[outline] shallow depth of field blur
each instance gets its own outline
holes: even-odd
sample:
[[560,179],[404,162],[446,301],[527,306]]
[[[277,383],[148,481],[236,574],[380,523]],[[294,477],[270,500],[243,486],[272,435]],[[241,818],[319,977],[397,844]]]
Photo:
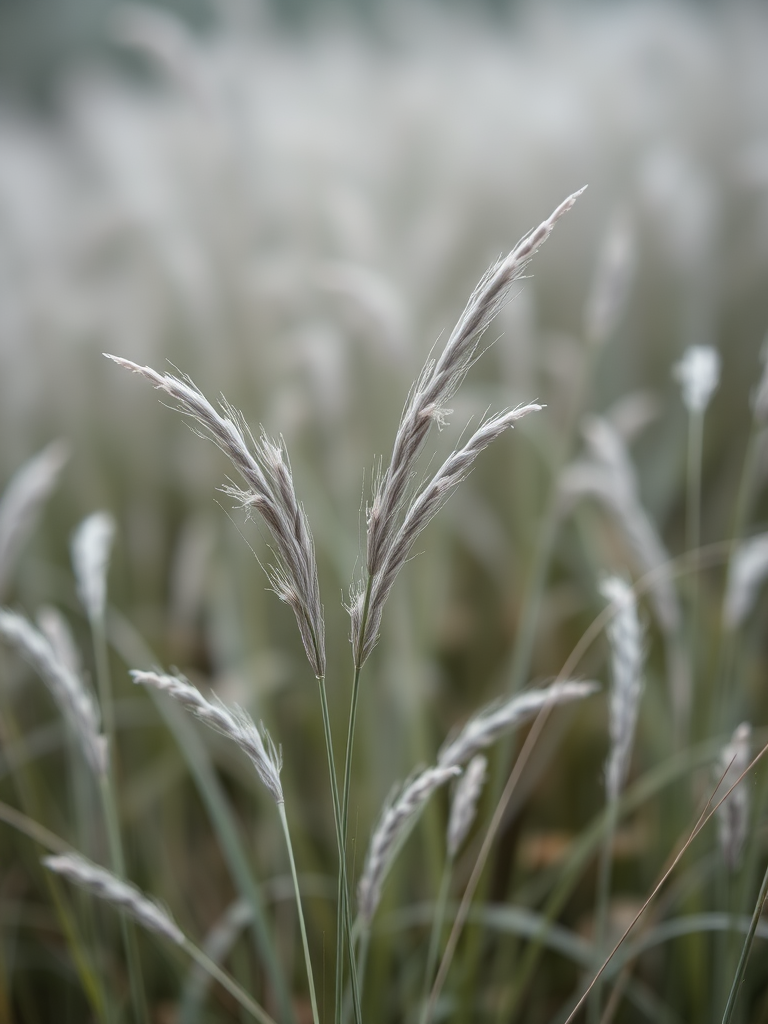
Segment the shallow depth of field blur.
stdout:
[[[439,350],[485,269],[577,188],[589,188],[557,226],[484,339],[490,346],[453,400],[449,424],[429,440],[424,475],[487,413],[537,399],[547,407],[496,442],[423,536],[388,600],[380,642],[363,672],[350,808],[350,870],[358,875],[373,826],[393,784],[433,761],[444,738],[483,704],[555,678],[606,602],[599,587],[608,574],[639,582],[648,569],[612,506],[588,485],[600,429],[625,446],[637,479],[637,501],[654,525],[682,617],[672,637],[644,584],[638,601],[645,634],[645,686],[615,843],[606,932],[616,939],[642,905],[717,786],[720,753],[741,721],[751,722],[753,755],[768,741],[768,599],[758,587],[743,622],[723,626],[723,601],[734,542],[767,530],[768,431],[753,409],[765,366],[768,325],[768,11],[760,4],[297,4],[233,2],[159,5],[13,2],[0,9],[0,491],[31,456],[60,439],[68,458],[24,545],[0,571],[0,602],[32,619],[52,605],[69,620],[87,679],[95,680],[92,643],[71,570],[69,537],[86,515],[106,509],[117,526],[109,573],[108,631],[117,728],[115,775],[128,878],[163,902],[199,946],[227,924],[223,964],[270,1012],[277,1013],[218,834],[184,753],[149,695],[131,683],[128,668],[176,666],[205,692],[242,705],[282,744],[284,785],[323,1020],[333,1019],[336,847],[318,696],[290,611],[267,590],[268,536],[218,491],[232,472],[222,452],[195,436],[148,384],[101,357],[104,352],[189,376],[212,401],[224,394],[252,427],[283,438],[314,535],[326,621],[330,715],[341,760],[350,698],[348,589],[365,559],[365,506],[378,457],[388,460],[403,403],[433,344]],[[601,631],[567,673],[601,682],[600,694],[551,714],[512,798],[435,1012],[434,1020],[563,1022],[592,976],[611,678],[608,642]],[[700,833],[627,941],[635,951],[604,983],[601,1004],[615,1021],[720,1021],[768,856],[768,772],[759,764],[748,777],[749,822],[737,869],[725,865],[714,820]],[[5,819],[0,823],[0,1022],[99,1021],[73,950],[108,984],[113,1020],[131,1020],[118,913],[51,879],[39,862],[45,850]],[[0,646],[0,798],[102,864],[109,863],[97,805],[82,807],[60,715],[39,678],[9,645]],[[441,879],[449,790],[437,792],[392,866],[371,938],[362,1008],[368,1022],[418,1022],[431,911]],[[246,850],[299,1024],[311,1019],[288,866],[274,807],[243,757],[189,719]],[[153,934],[137,934],[152,1022],[240,1020],[238,1005]],[[703,416],[700,492],[691,465],[692,424],[674,369],[690,345],[714,346],[721,358],[720,382]],[[455,866],[447,917],[450,925],[523,732],[495,747],[479,816]],[[768,1021],[764,925],[756,935],[734,1021]],[[675,726],[675,673],[693,681],[686,727]],[[607,331],[595,326],[594,296],[602,288],[618,307]],[[610,252],[620,246],[624,281],[609,282]],[[542,530],[554,523],[550,557],[541,559]],[[62,920],[80,921],[79,938],[66,933]]]

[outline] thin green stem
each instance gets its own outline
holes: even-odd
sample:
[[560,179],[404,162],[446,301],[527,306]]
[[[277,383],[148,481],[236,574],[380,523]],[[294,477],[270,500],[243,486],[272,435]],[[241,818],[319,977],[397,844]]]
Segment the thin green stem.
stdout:
[[273,1018],[229,975],[224,971],[189,939],[185,937],[182,944],[184,951],[197,962],[199,966],[222,985],[237,1001],[240,1005],[262,1024],[276,1024]]
[[[607,810],[608,818],[607,825],[601,849],[598,871],[598,886],[595,912],[594,935],[594,954],[597,970],[604,959],[606,942],[608,913],[611,885],[613,847],[615,832],[618,820],[618,801],[614,798],[609,798]],[[593,989],[588,1006],[588,1024],[599,1024],[601,1019],[602,977]]]
[[768,896],[768,867],[766,867],[758,898],[754,910],[749,929],[742,950],[722,1020],[722,1024],[730,1024],[733,1014],[741,985],[743,981],[746,965],[765,901]]
[[337,902],[337,945],[335,1019],[337,1024],[341,1023],[343,996],[343,975],[344,941],[346,935],[347,948],[355,1006],[357,1024],[361,1024],[359,993],[354,953],[352,947],[345,848],[342,825],[341,808],[333,750],[328,703],[324,678],[318,678],[321,701],[322,715],[330,778],[339,863]]
[[314,1024],[319,1024],[319,1019],[312,967],[306,928],[293,851],[284,804],[282,801],[278,806],[279,814],[287,846],[299,920],[306,966]]
[[454,859],[449,854],[446,858],[443,870],[437,899],[433,916],[431,932],[422,993],[422,1005],[421,1024],[427,1024],[429,996],[436,969],[440,949],[453,870]]

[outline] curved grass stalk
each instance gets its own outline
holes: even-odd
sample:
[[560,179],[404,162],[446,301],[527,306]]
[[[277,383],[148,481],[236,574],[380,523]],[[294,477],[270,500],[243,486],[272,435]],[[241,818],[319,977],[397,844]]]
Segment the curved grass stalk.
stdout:
[[763,879],[746,938],[742,950],[722,1020],[722,1024],[729,1024],[732,1019],[750,952],[765,901],[768,896],[768,866]]
[[285,810],[285,806],[283,802],[277,805],[288,851],[291,871],[295,894],[308,980],[312,1010],[314,1024],[319,1024],[319,1019],[313,974],[305,923],[292,846]]

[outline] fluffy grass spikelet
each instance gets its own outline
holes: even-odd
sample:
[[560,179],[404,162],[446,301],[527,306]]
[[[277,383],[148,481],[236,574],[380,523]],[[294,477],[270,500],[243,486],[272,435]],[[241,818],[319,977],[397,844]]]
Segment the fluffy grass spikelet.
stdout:
[[454,859],[463,844],[476,816],[477,805],[486,777],[488,761],[484,755],[478,753],[470,761],[456,786],[451,805],[447,833],[447,848],[450,859]]
[[457,765],[442,766],[438,765],[422,771],[402,789],[400,795],[387,804],[373,833],[367,854],[364,868],[358,887],[358,903],[361,917],[367,926],[371,923],[380,899],[383,883],[390,864],[406,830],[434,791],[462,772]]
[[250,759],[259,777],[279,805],[284,802],[280,773],[282,765],[282,755],[265,729],[259,730],[247,712],[239,706],[227,706],[216,696],[210,702],[183,676],[136,670],[132,670],[130,674],[135,683],[155,688],[175,699],[207,725],[219,733],[231,739]]
[[124,911],[145,928],[161,935],[178,945],[183,945],[185,937],[165,908],[142,893],[138,888],[120,879],[105,869],[94,864],[78,854],[64,854],[45,857],[42,862],[48,869],[65,878],[86,891]]
[[583,699],[599,689],[598,683],[591,681],[566,681],[553,683],[548,687],[525,691],[501,703],[495,702],[482,709],[468,721],[456,736],[448,740],[439,751],[438,764],[443,766],[464,764],[476,754],[489,746],[506,733],[530,720],[547,707]]
[[743,624],[753,607],[758,595],[759,589],[768,574],[768,533],[763,533],[742,542],[736,549],[730,562],[726,592],[723,607],[723,622],[726,629],[735,630]]
[[78,673],[60,659],[48,639],[22,615],[6,609],[0,609],[0,634],[31,665],[46,684],[54,700],[80,742],[85,758],[97,776],[105,775],[108,765],[108,746],[106,737],[100,733],[100,714],[96,702]]
[[693,414],[703,413],[719,383],[720,371],[720,357],[718,351],[711,346],[693,345],[686,349],[680,362],[674,367],[673,374],[680,385],[684,404],[689,412]]
[[85,610],[92,621],[103,617],[106,605],[107,575],[110,553],[115,531],[115,521],[108,512],[95,512],[82,521],[72,536],[71,545],[72,562],[76,579],[78,594]]
[[604,579],[600,586],[600,592],[612,605],[615,612],[606,629],[610,646],[612,684],[609,703],[609,724],[610,748],[606,766],[606,788],[609,801],[618,799],[627,775],[643,686],[644,632],[639,619],[634,592],[630,584],[619,577],[614,576]]
[[[740,862],[742,849],[747,835],[749,812],[749,790],[744,779],[723,802],[717,812],[719,840],[724,861],[730,872],[736,871]],[[726,793],[747,768],[750,762],[751,724],[743,721],[735,730],[730,741],[723,749],[715,769],[717,780],[725,773],[714,799],[719,800],[722,795]]]
[[294,612],[307,657],[316,676],[325,677],[325,635],[313,539],[304,510],[296,498],[291,471],[284,444],[275,442],[262,432],[259,442],[255,442],[241,415],[222,399],[220,413],[191,382],[115,356],[104,354],[119,365],[143,376],[174,399],[182,413],[192,418],[226,455],[246,482],[246,489],[230,486],[222,489],[249,513],[259,513],[266,523],[272,537],[278,562],[269,572],[270,581],[279,598],[290,605]]

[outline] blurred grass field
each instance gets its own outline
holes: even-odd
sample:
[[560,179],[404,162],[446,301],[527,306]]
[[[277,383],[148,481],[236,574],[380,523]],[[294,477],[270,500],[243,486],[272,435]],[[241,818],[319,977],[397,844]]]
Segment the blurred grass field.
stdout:
[[[751,401],[764,380],[768,307],[768,17],[761,6],[653,4],[519,7],[509,16],[439,6],[382,7],[372,19],[340,11],[289,27],[258,6],[227,4],[193,27],[165,9],[116,4],[104,21],[104,41],[47,78],[44,103],[8,86],[0,96],[0,483],[52,440],[63,439],[69,456],[29,538],[1,570],[2,602],[32,618],[53,604],[70,622],[88,680],[97,676],[88,621],[78,599],[68,550],[73,529],[94,510],[109,510],[117,525],[109,573],[108,638],[117,730],[114,763],[128,877],[162,900],[199,944],[223,934],[223,963],[274,1014],[276,992],[250,934],[227,843],[206,799],[224,801],[265,903],[268,926],[300,1022],[311,1020],[287,863],[274,813],[242,758],[195,723],[172,727],[126,669],[170,665],[266,722],[284,752],[283,780],[324,1021],[332,1019],[337,851],[317,695],[290,612],[267,591],[268,538],[217,492],[230,470],[217,448],[198,440],[149,388],[102,358],[103,351],[188,375],[211,400],[224,394],[252,427],[283,438],[314,535],[326,621],[330,713],[340,759],[351,686],[347,592],[365,557],[364,511],[377,458],[388,459],[404,401],[433,344],[438,352],[483,271],[573,190],[590,187],[553,233],[484,340],[495,343],[469,375],[421,467],[425,476],[486,413],[536,399],[547,406],[494,445],[423,536],[391,595],[379,644],[364,672],[353,772],[350,866],[359,875],[371,831],[393,783],[433,760],[446,735],[484,703],[556,677],[605,603],[598,586],[608,573],[639,581],[641,619],[647,626],[646,683],[615,847],[608,927],[630,921],[717,784],[716,760],[740,721],[752,723],[754,754],[768,741],[766,598],[759,592],[738,630],[723,627],[722,604],[735,542],[766,530],[766,430]],[[590,977],[599,852],[605,821],[609,649],[601,632],[568,673],[601,681],[603,694],[553,713],[522,776],[497,839],[434,1020],[563,1022]],[[713,822],[695,842],[627,945],[627,967],[608,976],[603,1000],[615,1021],[720,1021],[765,864],[766,769],[751,773],[749,834],[738,871],[725,867]],[[5,822],[0,845],[0,1022],[132,1020],[117,914],[51,881],[38,862],[43,849]],[[103,864],[108,850],[93,795],[79,784],[61,719],[39,680],[11,649],[0,648],[0,798]],[[363,1002],[366,1020],[418,1022],[429,921],[442,870],[448,795],[432,800],[392,869],[372,936]],[[608,422],[629,451],[641,504],[665,548],[683,623],[671,639],[642,580],[648,568],[607,503],[564,493],[568,468],[591,459],[589,416]],[[152,1022],[240,1020],[231,999],[141,932],[137,934]],[[721,379],[703,418],[698,532],[691,550],[691,424],[672,370],[690,345],[714,346],[721,356]],[[457,862],[449,914],[462,894],[521,736],[496,747],[478,820]],[[768,1021],[768,984],[759,929],[734,1021]],[[683,660],[693,684],[688,726],[675,731],[670,649]],[[590,298],[603,286],[618,308],[606,337],[591,335]],[[605,268],[606,245],[624,244],[626,295]],[[84,992],[83,976],[105,979],[112,1017]]]

